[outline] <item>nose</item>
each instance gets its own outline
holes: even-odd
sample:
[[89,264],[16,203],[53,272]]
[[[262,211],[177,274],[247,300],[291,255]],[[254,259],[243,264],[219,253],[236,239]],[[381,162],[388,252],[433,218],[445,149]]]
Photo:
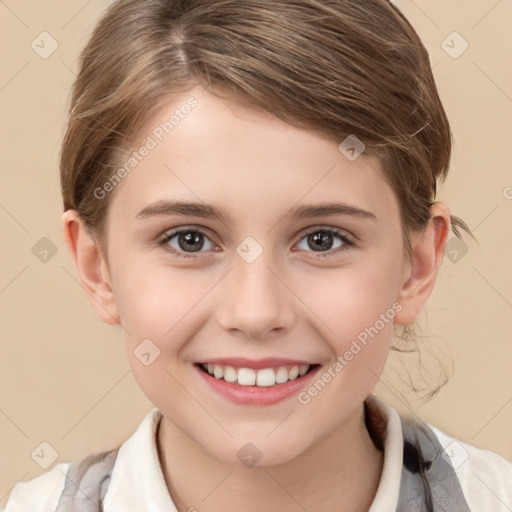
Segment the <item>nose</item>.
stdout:
[[278,337],[289,331],[295,320],[294,303],[294,297],[292,291],[287,287],[283,272],[279,270],[279,266],[272,262],[265,251],[257,259],[249,263],[237,254],[234,255],[232,268],[224,281],[217,305],[217,318],[222,328],[233,333],[255,340],[263,340]]

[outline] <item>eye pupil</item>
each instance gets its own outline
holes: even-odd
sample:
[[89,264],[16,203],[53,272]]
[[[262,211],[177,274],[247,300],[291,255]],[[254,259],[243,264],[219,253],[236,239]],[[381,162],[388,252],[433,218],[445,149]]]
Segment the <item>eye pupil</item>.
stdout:
[[[187,232],[189,233],[180,234],[178,238],[178,244],[182,250],[191,250],[191,252],[196,252],[201,250],[204,244],[204,241],[201,234],[197,232]],[[199,243],[199,247],[194,247],[194,244],[198,244]]]
[[311,246],[315,251],[320,250],[329,250],[332,248],[333,242],[332,238],[332,234],[325,232],[319,232],[309,235],[309,242]]

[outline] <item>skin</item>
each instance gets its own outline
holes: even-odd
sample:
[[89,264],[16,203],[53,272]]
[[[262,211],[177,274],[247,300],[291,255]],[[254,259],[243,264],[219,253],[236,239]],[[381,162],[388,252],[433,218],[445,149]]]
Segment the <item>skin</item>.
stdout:
[[[180,512],[195,506],[200,511],[315,510],[365,511],[372,504],[382,469],[383,454],[376,449],[364,424],[363,401],[373,389],[385,363],[391,340],[393,322],[387,324],[308,405],[299,404],[296,395],[271,406],[237,405],[214,393],[198,376],[193,363],[215,357],[285,357],[320,363],[320,376],[366,327],[372,326],[396,302],[403,307],[393,320],[403,325],[417,318],[433,289],[450,227],[449,209],[442,203],[432,205],[432,219],[424,231],[411,234],[413,250],[410,260],[404,255],[398,204],[392,189],[382,180],[378,161],[363,154],[352,163],[338,149],[338,144],[310,131],[297,129],[267,113],[250,110],[234,100],[228,102],[197,88],[167,104],[140,130],[140,143],[193,94],[199,104],[159,143],[115,189],[110,206],[107,231],[109,266],[73,210],[63,213],[66,242],[91,304],[103,322],[122,325],[131,369],[142,390],[164,415],[157,437],[159,455],[169,491]],[[223,209],[231,218],[225,222],[193,216],[163,216],[135,220],[136,215],[149,204],[163,198],[202,202]],[[196,258],[183,258],[155,243],[164,233],[181,226],[200,229],[207,235],[200,252],[190,252]],[[295,206],[339,201],[374,213],[376,220],[344,215],[299,219],[284,217]],[[338,228],[355,242],[340,252],[334,252],[343,242],[333,234],[332,248],[315,251],[304,231],[319,227]],[[162,351],[149,367],[142,364],[132,352],[147,337]],[[255,239],[264,252],[249,264],[235,250],[248,235]],[[255,467],[244,467],[236,454],[249,441],[263,454]],[[180,252],[179,236],[166,244]]]

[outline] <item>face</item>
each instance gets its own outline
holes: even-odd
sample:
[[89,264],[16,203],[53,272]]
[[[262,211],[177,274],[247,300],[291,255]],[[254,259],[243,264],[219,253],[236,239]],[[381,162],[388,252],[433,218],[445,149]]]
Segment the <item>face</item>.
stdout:
[[387,358],[395,314],[401,306],[395,302],[406,272],[398,204],[393,192],[380,175],[378,161],[363,154],[351,162],[338,148],[338,143],[289,125],[266,113],[246,110],[241,104],[229,102],[197,89],[169,103],[147,122],[141,133],[137,161],[115,189],[108,220],[109,278],[124,331],[130,366],[143,391],[169,421],[211,455],[227,463],[241,465],[240,450],[250,442],[262,453],[261,465],[289,461],[348,423],[373,388]]

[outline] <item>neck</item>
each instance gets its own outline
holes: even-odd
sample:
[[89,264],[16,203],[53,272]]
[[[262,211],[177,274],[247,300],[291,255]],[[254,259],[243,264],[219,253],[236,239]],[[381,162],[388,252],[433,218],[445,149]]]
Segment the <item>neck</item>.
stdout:
[[188,512],[196,508],[202,512],[231,512],[242,510],[249,512],[264,510],[314,510],[320,512],[336,510],[347,512],[362,512],[368,510],[376,493],[382,471],[383,455],[375,446],[365,426],[363,405],[339,428],[292,460],[282,464],[264,467],[241,468],[228,465],[207,453],[196,443],[163,417],[156,436],[161,465],[171,497],[179,512]]
[[243,468],[233,467],[213,457],[163,417],[157,433],[157,443],[161,464],[170,495],[179,512],[187,512],[196,508],[202,512],[229,512],[243,510],[247,512],[266,510],[272,511],[295,510],[314,510],[319,512],[340,510],[341,503],[345,512],[362,512],[368,510],[376,493],[383,465],[383,454],[375,446],[365,426],[363,405],[339,428],[292,460],[282,464],[264,467]]

